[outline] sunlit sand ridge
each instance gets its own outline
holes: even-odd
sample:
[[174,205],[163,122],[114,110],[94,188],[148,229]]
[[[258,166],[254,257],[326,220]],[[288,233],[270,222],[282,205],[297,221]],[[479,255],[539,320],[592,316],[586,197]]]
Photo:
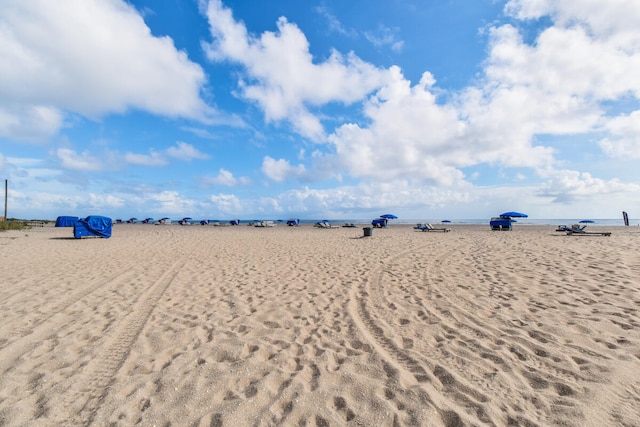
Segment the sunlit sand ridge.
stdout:
[[450,225],[451,233],[424,233],[403,225],[373,231],[373,237],[363,237],[362,228],[317,229],[310,226],[269,228],[117,224],[110,239],[73,239],[71,229],[50,227],[0,233],[0,425],[15,426],[93,425],[232,426],[304,425],[309,426],[366,425],[370,426],[547,425],[584,426],[637,425],[640,408],[640,257],[640,230],[633,227],[609,227],[612,237],[555,234],[553,226],[521,226],[509,232],[492,232],[485,226]]

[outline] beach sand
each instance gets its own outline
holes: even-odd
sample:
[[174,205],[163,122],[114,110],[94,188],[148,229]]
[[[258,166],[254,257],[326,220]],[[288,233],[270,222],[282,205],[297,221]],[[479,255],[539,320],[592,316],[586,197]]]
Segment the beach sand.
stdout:
[[331,426],[352,425],[375,426],[640,426],[640,229],[636,227],[588,227],[612,231],[612,236],[567,236],[550,226],[517,225],[511,232],[492,232],[487,225],[449,225],[451,233],[420,232],[405,224],[373,230],[373,237],[363,237],[362,227],[326,229],[280,225],[274,228],[115,224],[111,239],[73,239],[73,229],[48,227],[0,233],[0,426]]

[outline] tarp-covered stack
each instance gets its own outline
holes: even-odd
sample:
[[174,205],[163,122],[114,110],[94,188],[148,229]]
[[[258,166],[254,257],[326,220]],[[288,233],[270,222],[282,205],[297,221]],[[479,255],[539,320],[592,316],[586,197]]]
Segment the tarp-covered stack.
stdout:
[[75,216],[58,216],[56,220],[55,227],[74,227],[79,218]]
[[112,221],[110,218],[101,216],[90,216],[78,220],[74,226],[74,236],[77,240],[83,237],[93,237],[110,238],[112,231]]

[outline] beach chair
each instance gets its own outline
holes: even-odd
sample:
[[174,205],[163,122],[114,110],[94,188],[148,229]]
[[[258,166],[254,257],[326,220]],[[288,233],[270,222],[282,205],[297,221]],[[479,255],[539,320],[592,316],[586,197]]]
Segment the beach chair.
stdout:
[[320,221],[314,224],[314,227],[326,229],[336,228],[340,228],[338,226],[334,226],[330,224],[327,220],[322,220],[324,221]]
[[449,228],[437,228],[430,224],[425,224],[423,228],[420,229],[424,232],[440,231],[438,232],[448,232],[452,230]]
[[591,232],[585,231],[586,225],[581,226],[578,224],[574,224],[569,228],[568,226],[566,230],[565,230],[567,235],[576,236],[587,235],[591,235],[610,236],[612,232]]

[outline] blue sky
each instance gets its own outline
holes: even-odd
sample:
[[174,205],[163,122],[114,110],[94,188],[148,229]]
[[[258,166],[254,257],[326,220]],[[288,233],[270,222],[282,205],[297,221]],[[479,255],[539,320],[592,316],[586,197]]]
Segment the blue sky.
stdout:
[[389,211],[403,218],[485,218],[510,209],[526,212],[532,218],[618,218],[625,209],[633,218],[640,209],[640,4],[635,0],[504,0],[266,1],[116,0],[2,0],[0,11],[0,177],[9,180],[9,217],[55,219],[58,215],[171,218],[248,219],[304,218],[367,219]]

